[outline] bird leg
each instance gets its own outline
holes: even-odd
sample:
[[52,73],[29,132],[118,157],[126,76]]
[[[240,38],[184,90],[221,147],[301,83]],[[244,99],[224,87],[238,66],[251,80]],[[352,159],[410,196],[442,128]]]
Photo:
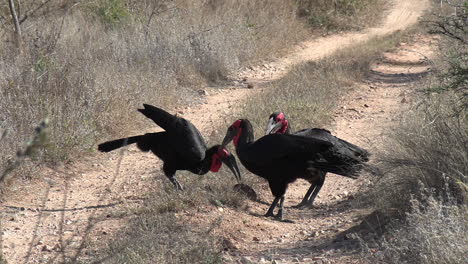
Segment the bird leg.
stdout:
[[301,209],[307,206],[308,204],[309,198],[312,192],[316,187],[317,186],[316,183],[313,183],[309,188],[302,201],[298,204],[292,207]]
[[171,166],[168,166],[165,162],[163,165],[163,169],[164,173],[168,179],[172,182],[177,190],[183,191],[183,187],[182,186],[175,177],[176,170]]
[[281,197],[275,197],[275,198],[270,207],[265,215],[267,217],[274,216],[273,212],[276,207],[277,204]]
[[182,186],[175,177],[169,177],[169,179],[174,185],[176,189],[182,191],[184,190]]
[[280,207],[277,215],[275,216],[281,220],[283,220],[283,214],[284,208],[283,206],[285,198],[284,196],[285,195],[281,196],[280,201],[280,205],[279,205]]
[[323,181],[320,181],[315,184],[315,188],[310,198],[303,207],[303,208],[306,207],[311,208],[313,207],[313,203],[315,199],[322,187],[324,183],[324,179]]
[[313,203],[316,197],[324,184],[326,173],[322,172],[320,172],[318,180],[313,183],[308,190],[303,199],[298,205],[294,206],[293,207],[301,209],[307,208],[311,208],[313,207]]

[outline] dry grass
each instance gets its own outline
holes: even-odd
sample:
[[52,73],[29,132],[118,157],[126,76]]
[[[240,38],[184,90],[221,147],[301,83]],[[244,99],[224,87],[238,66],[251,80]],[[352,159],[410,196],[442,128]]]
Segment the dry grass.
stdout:
[[179,223],[179,220],[173,214],[168,213],[164,214],[153,214],[134,219],[131,223],[131,227],[119,236],[125,238],[112,243],[107,254],[100,253],[96,256],[96,260],[89,263],[197,263],[222,263],[221,256],[222,248],[218,239],[212,235],[209,228],[197,228],[184,224]]
[[298,15],[306,20],[312,27],[320,29],[325,29],[329,31],[348,30],[357,30],[369,25],[369,24],[378,20],[382,14],[382,10],[385,6],[385,2],[377,0],[336,0],[332,1],[326,0],[298,0],[299,9],[298,10]]
[[[308,32],[296,18],[294,3],[276,0],[267,4],[263,1],[239,1],[235,3],[210,1],[146,1],[101,0],[70,5],[63,1],[51,1],[40,11],[23,22],[23,54],[18,54],[8,21],[1,25],[2,47],[0,54],[0,129],[8,128],[15,137],[6,138],[1,144],[2,152],[0,160],[5,160],[27,136],[34,122],[47,116],[50,120],[50,148],[45,152],[44,159],[54,161],[67,159],[72,152],[91,149],[97,140],[105,134],[119,134],[131,129],[125,126],[132,117],[133,110],[144,101],[167,108],[177,104],[188,104],[196,101],[196,91],[200,86],[225,80],[230,73],[242,66],[273,55],[272,51],[276,51],[305,38]],[[23,11],[33,8],[33,2],[25,1]],[[2,6],[2,17],[9,15]]]
[[[415,199],[411,199],[411,211],[406,214],[405,220],[399,221],[394,221],[390,226],[389,230],[392,230],[380,241],[380,251],[378,252],[367,250],[366,254],[372,258],[374,262],[395,263],[410,263],[441,264],[462,263],[466,262],[466,253],[468,249],[468,239],[466,235],[468,228],[466,205],[460,206],[453,197],[447,197],[447,193],[443,198],[430,195],[425,197],[424,204],[420,201]],[[447,203],[447,199],[453,199]],[[440,200],[446,200],[444,203]]]
[[232,187],[235,183],[234,176],[224,167],[219,173],[202,176],[197,176],[187,172],[178,172],[177,176],[185,188],[184,192],[176,191],[171,184],[167,181],[159,188],[148,194],[143,205],[126,213],[128,215],[134,215],[125,229],[120,233],[115,235],[115,241],[110,243],[109,247],[96,251],[86,258],[86,263],[222,263],[221,254],[223,250],[222,239],[211,232],[218,227],[220,219],[216,219],[209,223],[205,223],[200,227],[189,219],[195,214],[199,215],[216,208],[230,207],[239,210],[244,210],[246,197],[234,191]]
[[[468,197],[468,148],[467,144],[468,130],[466,99],[466,75],[462,74],[466,67],[466,53],[468,46],[462,41],[454,45],[455,38],[461,32],[454,29],[455,36],[445,35],[440,46],[441,54],[450,54],[435,61],[433,75],[429,82],[419,84],[420,90],[428,92],[420,96],[420,102],[405,115],[399,127],[393,131],[383,152],[380,156],[382,161],[380,168],[386,173],[376,180],[371,193],[374,208],[385,214],[387,218],[385,222],[390,222],[381,241],[380,252],[367,252],[368,257],[388,263],[465,263],[468,246],[466,231],[468,226],[466,201]],[[452,26],[444,14],[441,21],[449,30]],[[462,4],[464,1],[450,1],[451,4]],[[466,16],[466,11],[458,13]],[[462,32],[461,38],[467,38]],[[449,15],[454,15],[450,10]],[[467,8],[465,0],[464,8]]]
[[[450,193],[461,202],[466,200],[468,164],[468,155],[466,145],[466,138],[468,138],[468,124],[466,118],[466,113],[458,113],[459,102],[458,97],[453,94],[446,94],[439,97],[434,95],[411,112],[404,118],[401,125],[391,137],[390,142],[382,156],[383,161],[382,170],[387,172],[385,176],[379,179],[376,191],[376,197],[380,208],[397,208],[401,209],[408,208],[412,196],[422,201],[423,194],[416,183],[421,182],[425,188],[431,189],[438,195],[447,191],[444,187],[448,180]],[[391,197],[398,197],[398,199],[391,199]]]
[[468,125],[465,112],[460,112],[460,101],[456,93],[446,93],[442,95],[433,95],[406,116],[386,145],[385,152],[380,156],[383,162],[380,167],[386,173],[376,180],[371,192],[374,209],[384,213],[386,220],[381,222],[392,223],[385,228],[386,232],[381,240],[381,253],[375,254],[369,251],[367,255],[372,258],[377,258],[387,263],[459,263],[465,256],[468,245],[465,235],[468,224],[466,216],[466,205],[468,190],[468,155],[466,141],[468,137]]
[[384,51],[394,47],[403,34],[395,34],[387,37],[372,39],[366,43],[351,47],[345,51],[341,51],[334,55],[316,62],[309,62],[294,68],[283,78],[268,85],[259,96],[248,101],[241,116],[251,120],[258,137],[264,134],[267,118],[273,111],[284,111],[292,122],[292,129],[297,130],[309,127],[322,127],[330,124],[332,111],[340,101],[340,97],[356,87],[357,83],[363,79],[369,70],[370,63],[378,57]]
[[[24,50],[20,55],[11,39],[8,22],[1,24],[3,42],[0,51],[0,128],[7,128],[14,137],[9,137],[0,142],[0,160],[4,161],[29,133],[33,122],[47,116],[50,120],[50,147],[43,153],[42,160],[54,161],[67,159],[70,153],[94,148],[95,141],[109,134],[121,134],[130,129],[125,124],[134,124],[133,110],[144,101],[167,108],[179,103],[187,104],[195,100],[194,92],[200,86],[224,81],[231,72],[243,66],[271,56],[278,51],[304,38],[308,32],[296,18],[297,8],[293,2],[279,0],[269,1],[171,1],[143,1],[103,0],[88,2],[80,2],[76,5],[57,0],[24,21]],[[188,173],[177,173],[182,183],[188,188],[184,193],[174,191],[170,185],[149,194],[143,209],[137,211],[137,215],[109,248],[91,256],[109,263],[220,263],[221,246],[217,238],[210,234],[210,230],[181,224],[175,213],[195,210],[194,207],[230,207],[242,210],[245,198],[232,190],[234,183],[231,173],[225,171],[214,176],[209,174],[201,179]],[[327,60],[299,67],[284,80],[275,82],[268,90],[289,100],[262,101],[263,108],[254,115],[245,114],[262,127],[272,109],[283,109],[300,127],[328,120],[328,112],[336,101],[323,105],[313,97],[323,96],[323,103],[342,92],[342,86],[350,85],[363,74],[373,55],[365,50],[374,46],[360,48],[360,56],[353,57],[353,52]],[[336,81],[329,81],[332,75],[322,76],[328,71],[346,75]],[[260,103],[251,101],[248,107],[257,111]],[[259,177],[245,177],[248,185],[257,181]],[[306,116],[318,114],[317,119],[299,119]],[[0,21],[6,13],[1,5]],[[309,109],[308,100],[316,104]],[[308,113],[302,113],[306,106]],[[23,4],[33,3],[25,0]]]

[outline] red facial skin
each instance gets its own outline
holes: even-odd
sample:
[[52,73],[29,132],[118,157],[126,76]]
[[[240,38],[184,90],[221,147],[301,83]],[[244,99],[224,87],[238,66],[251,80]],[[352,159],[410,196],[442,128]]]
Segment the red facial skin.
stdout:
[[236,147],[237,147],[238,142],[241,134],[242,134],[241,121],[242,120],[237,120],[236,123],[235,121],[231,127],[234,127],[238,129],[238,133],[233,137],[233,142]]
[[212,156],[212,161],[210,169],[210,171],[214,172],[218,172],[221,167],[222,167],[222,163],[221,158],[224,158],[230,155],[230,154],[225,148],[218,150],[219,151]]
[[279,113],[277,116],[275,121],[277,122],[281,122],[282,126],[276,133],[279,134],[285,134],[287,130],[288,126],[288,120],[286,120],[284,115],[283,113]]

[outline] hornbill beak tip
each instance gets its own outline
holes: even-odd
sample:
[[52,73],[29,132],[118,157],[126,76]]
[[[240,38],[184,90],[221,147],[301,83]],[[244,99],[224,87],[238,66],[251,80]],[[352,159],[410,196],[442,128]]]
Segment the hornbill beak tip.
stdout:
[[277,132],[282,127],[282,123],[280,122],[276,122],[273,117],[271,117],[268,122],[266,131],[266,135],[271,134],[273,134]]
[[[232,172],[235,176],[238,183],[241,183],[242,181],[241,175],[235,156],[226,150],[227,153],[221,160]],[[221,145],[220,149],[224,149]]]

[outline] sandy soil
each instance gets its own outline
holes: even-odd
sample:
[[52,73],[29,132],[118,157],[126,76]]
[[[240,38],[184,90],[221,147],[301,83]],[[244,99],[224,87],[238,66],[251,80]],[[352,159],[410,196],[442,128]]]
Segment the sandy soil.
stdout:
[[[8,263],[30,263],[63,262],[66,256],[72,258],[85,248],[88,241],[104,240],[126,223],[115,216],[126,205],[141,202],[141,196],[150,185],[167,180],[159,171],[160,163],[156,162],[153,155],[142,153],[131,147],[123,155],[119,152],[91,155],[73,163],[55,168],[45,168],[39,173],[44,176],[26,186],[13,187],[1,204],[2,222],[2,249]],[[256,216],[265,212],[268,205],[256,203],[249,203],[249,213],[227,209],[209,211],[208,218],[223,216],[223,221],[216,232],[223,234],[230,249],[225,255],[226,262],[266,262],[274,260],[278,263],[326,263],[331,262],[342,263],[359,261],[353,257],[356,242],[345,235],[337,239],[337,234],[359,224],[366,212],[348,208],[348,202],[366,181],[354,181],[330,174],[316,202],[318,208],[311,210],[296,210],[288,207],[300,201],[308,186],[300,181],[289,187],[287,195],[287,217],[295,223],[284,223]],[[351,93],[336,112],[334,134],[371,150],[375,149],[383,141],[382,133],[390,127],[402,109],[410,100],[408,85],[428,71],[422,55],[430,56],[430,39],[420,38],[416,44],[402,44],[398,52],[385,55],[385,60],[374,66],[368,83]],[[237,85],[228,89],[217,89],[207,88],[203,104],[173,110],[190,120],[207,136],[214,132],[213,125],[227,116],[235,116],[244,99],[259,90],[263,83],[282,77],[291,66],[310,60],[316,60],[331,54],[335,51],[371,38],[404,29],[414,24],[429,6],[428,0],[396,0],[383,24],[362,32],[334,35],[306,42],[292,49],[291,54],[270,63],[239,72]],[[261,190],[257,190],[264,201],[272,200],[267,185]],[[203,221],[195,216],[191,216],[191,221]],[[253,89],[239,88],[248,83]],[[154,180],[155,171],[159,176]]]

